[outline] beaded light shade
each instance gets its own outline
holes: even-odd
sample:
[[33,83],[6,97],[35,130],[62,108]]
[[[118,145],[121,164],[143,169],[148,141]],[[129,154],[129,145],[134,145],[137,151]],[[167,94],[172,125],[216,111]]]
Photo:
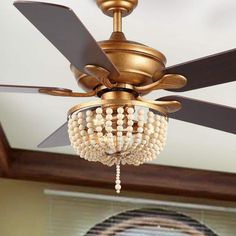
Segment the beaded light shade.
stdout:
[[101,106],[85,110],[81,109],[75,110],[68,118],[68,131],[71,144],[78,155],[83,158],[89,161],[100,162],[105,165],[111,166],[116,165],[116,183],[115,188],[118,194],[121,190],[120,171],[120,165],[130,164],[131,165],[139,165],[152,160],[156,158],[163,149],[166,140],[167,130],[167,125],[168,121],[167,117],[161,114],[155,114],[151,111],[136,106],[128,107],[124,105],[123,106],[105,107]]

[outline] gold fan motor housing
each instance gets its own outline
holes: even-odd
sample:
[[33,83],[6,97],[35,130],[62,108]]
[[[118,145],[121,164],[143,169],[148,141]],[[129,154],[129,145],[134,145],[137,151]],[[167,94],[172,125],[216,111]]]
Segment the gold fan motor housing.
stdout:
[[[138,86],[150,84],[156,81],[162,77],[162,72],[165,67],[166,59],[164,55],[160,52],[154,49],[139,43],[131,41],[126,40],[122,32],[113,32],[111,36],[110,40],[103,41],[99,42],[100,46],[120,72],[120,76],[112,81],[118,83],[126,83],[132,85]],[[94,77],[83,73],[76,68],[71,64],[71,69],[74,74],[79,86],[86,91],[90,91],[99,85],[99,81]]]

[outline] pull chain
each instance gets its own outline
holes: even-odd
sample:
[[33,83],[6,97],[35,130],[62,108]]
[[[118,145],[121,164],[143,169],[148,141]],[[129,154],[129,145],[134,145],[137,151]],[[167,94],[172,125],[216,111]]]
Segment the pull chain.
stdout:
[[115,184],[116,182],[115,189],[118,194],[119,193],[120,193],[121,188],[120,173],[120,163],[117,163],[116,166],[116,179]]

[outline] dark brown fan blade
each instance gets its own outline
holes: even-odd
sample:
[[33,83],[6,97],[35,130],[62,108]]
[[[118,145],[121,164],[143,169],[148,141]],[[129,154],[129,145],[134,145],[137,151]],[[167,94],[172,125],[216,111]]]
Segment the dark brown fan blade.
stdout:
[[54,147],[65,146],[70,145],[70,142],[68,132],[68,126],[66,121],[64,124],[55,131],[49,136],[40,143],[37,147],[42,148],[47,148]]
[[102,67],[106,69],[110,72],[110,78],[114,78],[118,76],[119,72],[96,42],[94,39],[82,23],[70,8],[54,4],[46,3],[23,1],[18,1],[14,3],[14,4],[19,11],[52,43],[71,63],[73,65],[81,71],[85,73],[84,67],[89,64],[92,65],[96,65]]
[[168,91],[181,92],[197,89],[215,85],[229,82],[236,81],[236,49],[232,50],[226,51],[221,53],[202,58],[184,63],[169,67],[165,71],[165,73],[172,74],[179,74],[184,76],[187,78],[187,82],[186,86],[180,89],[172,89]]
[[0,83],[0,92],[15,93],[40,93],[40,90],[50,90],[64,92],[73,92],[69,89],[64,88],[50,87],[36,86],[32,86],[14,85],[1,85]]
[[169,117],[175,119],[207,127],[212,128],[230,133],[236,134],[236,108],[221,105],[202,101],[188,98],[179,96],[167,96],[157,100],[172,101],[172,100],[181,102],[182,108],[178,112],[169,114]]

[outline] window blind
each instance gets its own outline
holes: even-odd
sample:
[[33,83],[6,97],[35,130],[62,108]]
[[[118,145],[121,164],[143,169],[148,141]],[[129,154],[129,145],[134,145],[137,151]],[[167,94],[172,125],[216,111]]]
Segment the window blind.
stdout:
[[[146,209],[150,209],[157,208],[176,212],[188,216],[206,226],[220,236],[236,236],[236,210],[232,209],[230,211],[216,208],[208,209],[202,209],[201,206],[192,206],[184,207],[184,203],[180,206],[175,206],[171,202],[169,207],[167,204],[155,204],[130,201],[116,201],[116,196],[113,200],[96,199],[96,195],[92,198],[69,196],[58,196],[54,194],[47,195],[48,201],[48,236],[84,236],[91,228],[109,218],[110,217],[129,210]],[[176,233],[166,232],[162,229],[159,233],[153,231],[151,228],[148,235],[172,236],[173,235],[191,235],[189,234],[185,234],[176,231]],[[126,230],[126,235],[141,235],[147,235],[145,234],[135,234],[135,229]],[[125,235],[122,231],[121,233],[116,235],[122,236]],[[141,228],[139,232],[143,232]],[[117,222],[113,222],[114,225]]]

